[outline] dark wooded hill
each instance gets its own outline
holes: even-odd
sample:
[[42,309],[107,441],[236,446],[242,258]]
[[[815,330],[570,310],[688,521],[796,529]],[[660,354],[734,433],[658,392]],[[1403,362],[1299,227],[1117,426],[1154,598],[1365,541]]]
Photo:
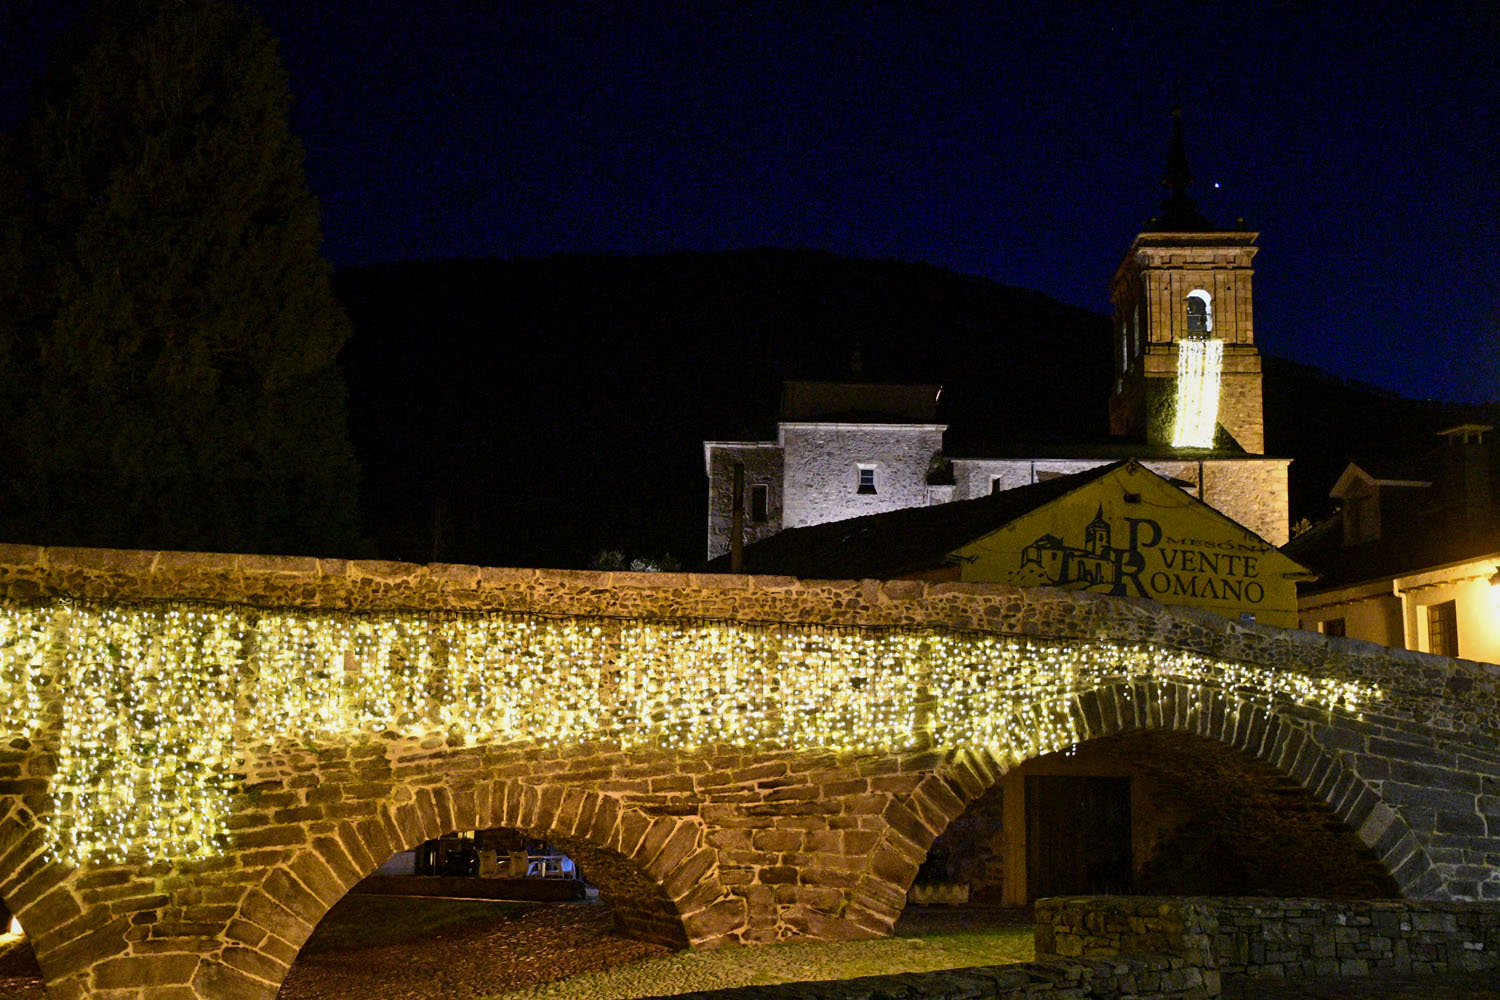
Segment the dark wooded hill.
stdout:
[[[1108,318],[1027,291],[921,264],[847,259],[817,251],[760,249],[719,253],[411,262],[347,270],[335,278],[356,333],[344,354],[368,532],[380,557],[506,565],[583,567],[605,548],[634,557],[672,555],[689,565],[703,558],[706,491],[701,444],[704,439],[774,438],[780,383],[787,378],[851,378],[941,382],[949,448],[974,453],[992,442],[1045,444],[1106,441],[1111,356]],[[1272,450],[1298,459],[1293,516],[1312,516],[1347,453],[1361,453],[1462,418],[1456,408],[1412,402],[1339,381],[1306,366],[1267,362],[1268,441]]]

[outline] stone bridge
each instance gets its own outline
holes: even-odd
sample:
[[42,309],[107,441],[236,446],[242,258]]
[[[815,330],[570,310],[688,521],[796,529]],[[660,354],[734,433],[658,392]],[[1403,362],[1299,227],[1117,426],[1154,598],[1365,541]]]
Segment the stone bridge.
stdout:
[[930,847],[1010,776],[1049,760],[1062,767],[1098,749],[1157,776],[1160,784],[1196,790],[1226,829],[1272,829],[1295,881],[1317,869],[1374,871],[1365,893],[1432,899],[1500,899],[1500,715],[1497,668],[1262,627],[1143,602],[973,584],[548,571],[269,557],[0,547],[0,898],[25,926],[53,998],[271,998],[321,916],[391,854],[452,831],[505,827],[548,839],[579,860],[629,934],[684,947],[888,934]]

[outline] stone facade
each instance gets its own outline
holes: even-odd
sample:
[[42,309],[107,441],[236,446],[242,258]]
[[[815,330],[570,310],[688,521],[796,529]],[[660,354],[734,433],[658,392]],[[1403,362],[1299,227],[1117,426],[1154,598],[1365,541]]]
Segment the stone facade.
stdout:
[[[733,465],[737,460],[746,466],[746,484],[767,483],[770,514],[766,521],[751,520],[747,508],[744,539],[747,545],[787,528],[847,519],[888,510],[970,499],[1034,483],[1041,479],[1086,471],[1117,461],[1118,457],[953,458],[951,484],[929,485],[926,478],[943,446],[940,426],[808,424],[783,427],[781,442],[706,442],[705,465],[709,483],[708,557],[720,556],[729,549]],[[1274,545],[1281,546],[1289,540],[1288,460],[1258,456],[1208,457],[1141,458],[1141,465],[1168,479]],[[857,474],[862,464],[875,469],[878,493],[871,495],[857,493]]]
[[[782,422],[776,442],[705,442],[705,465],[709,483],[708,558],[729,552],[734,462],[745,463],[747,497],[744,541],[748,545],[780,530],[933,503],[934,498],[926,480],[942,447],[942,424],[803,422]],[[768,518],[760,522],[749,517],[751,486],[765,485],[768,499]],[[861,469],[871,472],[873,492],[860,491]]]
[[[711,558],[729,551],[732,526],[734,469],[737,462],[745,466],[743,540],[745,545],[752,544],[781,530],[784,519],[782,448],[774,442],[705,442],[705,464],[708,481],[708,551]],[[752,508],[752,495],[757,488],[764,488],[766,500],[766,518],[757,518]]]
[[[11,740],[0,753],[0,897],[26,926],[53,997],[270,999],[316,922],[348,889],[394,853],[456,830],[506,827],[548,840],[575,858],[600,886],[628,934],[691,946],[888,934],[934,838],[1021,761],[1009,750],[924,744],[888,754],[793,747],[622,750],[606,743],[465,745],[446,736],[381,733],[291,746],[244,738],[226,853],[215,860],[152,864],[129,860],[71,869],[50,859],[44,825],[57,733],[47,728],[35,741]],[[666,620],[743,621],[857,627],[953,628],[1082,644],[1112,641],[1194,651],[1264,670],[1380,685],[1382,694],[1358,716],[1316,708],[1250,686],[1222,690],[1170,676],[1083,689],[1064,706],[1080,743],[1138,730],[1170,730],[1223,744],[1286,775],[1358,837],[1407,897],[1500,899],[1500,748],[1500,669],[1231,622],[1213,615],[1075,593],[985,585],[497,569],[251,556],[51,549],[0,546],[0,591],[11,603],[67,596],[106,603],[174,598],[358,611],[508,611]]]
[[[929,504],[927,477],[942,449],[943,425],[821,423],[783,423],[779,426],[785,466],[783,529]],[[873,471],[873,493],[859,491],[860,469]]]

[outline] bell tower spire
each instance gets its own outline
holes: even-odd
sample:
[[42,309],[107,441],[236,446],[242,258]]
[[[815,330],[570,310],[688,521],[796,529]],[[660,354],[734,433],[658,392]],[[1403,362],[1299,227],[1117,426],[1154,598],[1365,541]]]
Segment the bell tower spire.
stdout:
[[[1134,240],[1112,281],[1111,296],[1114,307],[1116,377],[1110,401],[1111,433],[1151,444],[1203,448],[1234,447],[1255,455],[1264,451],[1261,361],[1254,343],[1251,283],[1256,233],[1218,228],[1200,212],[1188,191],[1193,179],[1187,160],[1180,111],[1174,116],[1163,186],[1168,188],[1160,212]],[[1186,446],[1181,429],[1196,417],[1204,425]],[[1200,413],[1179,412],[1191,407]]]
[[1166,167],[1162,182],[1168,193],[1161,203],[1162,215],[1153,221],[1151,228],[1158,231],[1191,232],[1216,230],[1215,225],[1197,209],[1196,201],[1187,192],[1194,179],[1188,164],[1183,132],[1181,111],[1173,111],[1172,132]]

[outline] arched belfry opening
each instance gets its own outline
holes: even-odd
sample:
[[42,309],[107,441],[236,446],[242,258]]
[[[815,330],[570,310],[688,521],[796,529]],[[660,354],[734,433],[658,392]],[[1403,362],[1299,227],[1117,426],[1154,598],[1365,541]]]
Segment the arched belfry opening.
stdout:
[[1186,312],[1186,329],[1189,337],[1207,337],[1213,332],[1212,301],[1209,293],[1201,289],[1195,289],[1187,295],[1185,304]]
[[1340,899],[1398,898],[1401,894],[1395,880],[1334,811],[1283,772],[1224,743],[1183,731],[1135,729],[1093,739],[1019,764],[967,807],[934,842],[917,877],[916,899],[933,893],[921,885],[967,886],[966,895],[974,903],[1020,906],[1050,896],[1110,894],[1305,897]]

